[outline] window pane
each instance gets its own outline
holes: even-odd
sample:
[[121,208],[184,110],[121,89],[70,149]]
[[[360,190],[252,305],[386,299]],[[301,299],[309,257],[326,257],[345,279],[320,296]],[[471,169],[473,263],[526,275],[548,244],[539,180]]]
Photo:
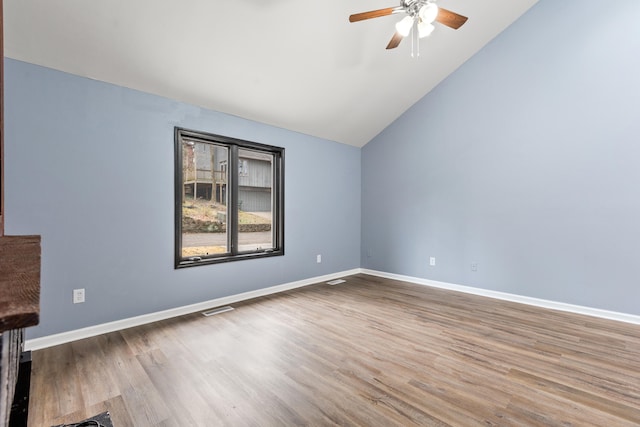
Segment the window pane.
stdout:
[[176,223],[175,244],[175,266],[178,268],[284,255],[284,148],[210,134],[175,127],[175,166],[175,219]]
[[183,186],[182,209],[182,257],[187,258],[229,253],[227,230],[228,205],[227,186],[227,180],[228,149],[222,146],[183,139]]
[[238,182],[238,239],[240,252],[251,251],[260,251],[274,248],[273,237],[273,176],[274,154],[245,149],[238,149],[238,169],[239,173]]

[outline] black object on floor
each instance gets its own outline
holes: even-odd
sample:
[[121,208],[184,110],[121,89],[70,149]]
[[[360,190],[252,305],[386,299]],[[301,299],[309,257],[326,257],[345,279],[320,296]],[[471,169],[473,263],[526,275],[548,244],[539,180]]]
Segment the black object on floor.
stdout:
[[31,355],[31,351],[26,351],[21,353],[20,357],[17,381],[15,387],[15,392],[10,414],[9,427],[26,427],[27,425],[30,390],[31,368],[32,362]]
[[64,424],[57,425],[51,427],[113,427],[109,412],[107,411],[79,422],[78,423]]

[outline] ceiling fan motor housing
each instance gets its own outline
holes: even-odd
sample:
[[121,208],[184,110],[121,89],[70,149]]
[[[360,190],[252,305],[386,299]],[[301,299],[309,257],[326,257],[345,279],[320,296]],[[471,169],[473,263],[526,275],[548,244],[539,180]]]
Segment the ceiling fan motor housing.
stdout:
[[436,3],[430,0],[401,0],[401,6],[408,15],[415,18],[418,17],[420,9],[425,5],[429,3]]

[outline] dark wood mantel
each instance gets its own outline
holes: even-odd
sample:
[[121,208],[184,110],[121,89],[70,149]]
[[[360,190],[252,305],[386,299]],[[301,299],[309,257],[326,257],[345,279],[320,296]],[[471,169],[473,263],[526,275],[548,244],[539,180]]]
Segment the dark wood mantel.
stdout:
[[8,330],[22,328],[37,325],[39,320],[40,274],[40,236],[0,236],[0,333]]

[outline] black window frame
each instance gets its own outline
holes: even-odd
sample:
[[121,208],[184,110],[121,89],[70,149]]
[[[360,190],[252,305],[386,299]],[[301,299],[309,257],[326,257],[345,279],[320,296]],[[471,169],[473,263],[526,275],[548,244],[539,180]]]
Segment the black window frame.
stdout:
[[[174,201],[175,205],[175,269],[189,267],[284,255],[284,148],[216,134],[175,127],[174,131],[175,185]],[[238,251],[239,230],[238,223],[238,216],[232,213],[227,220],[227,231],[230,253],[191,257],[182,257],[182,220],[183,174],[183,138],[225,146],[229,149],[229,164],[238,165],[238,150],[245,149],[263,152],[273,155],[273,166],[272,189],[273,195],[272,218],[272,233],[273,247],[261,251],[243,252]],[[227,180],[228,212],[233,213],[238,212],[238,189],[239,167],[229,167]]]

